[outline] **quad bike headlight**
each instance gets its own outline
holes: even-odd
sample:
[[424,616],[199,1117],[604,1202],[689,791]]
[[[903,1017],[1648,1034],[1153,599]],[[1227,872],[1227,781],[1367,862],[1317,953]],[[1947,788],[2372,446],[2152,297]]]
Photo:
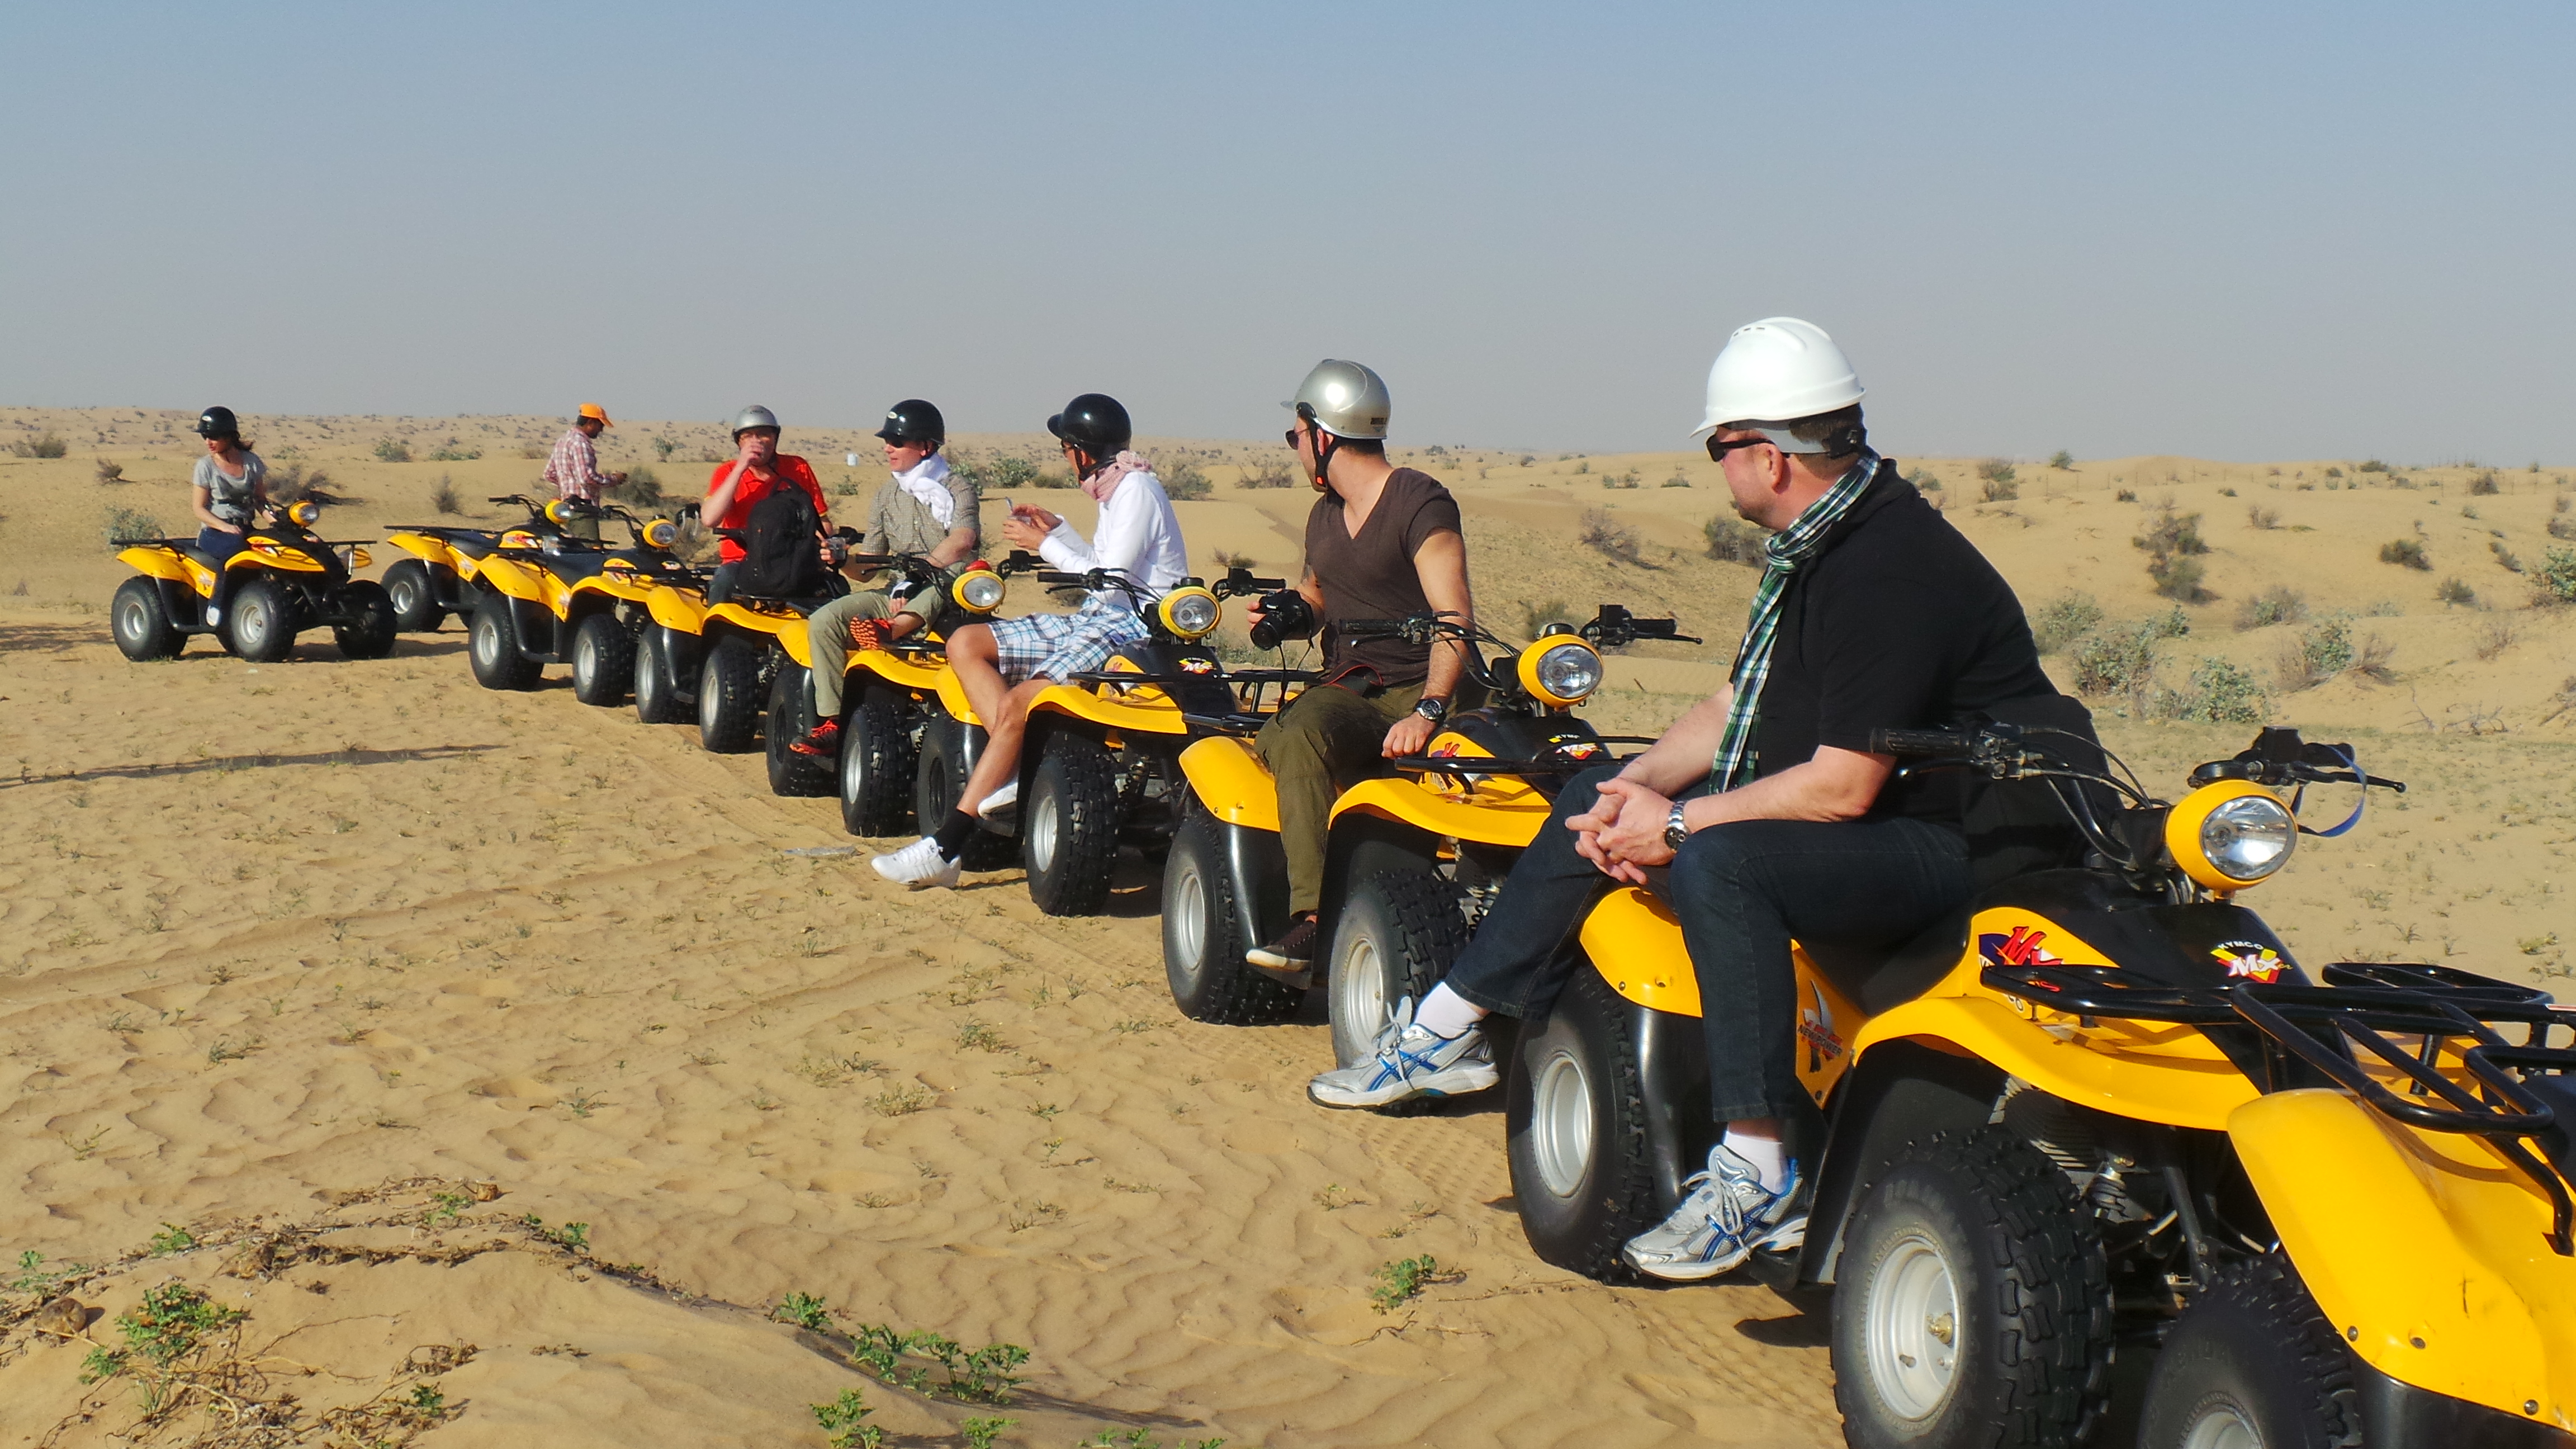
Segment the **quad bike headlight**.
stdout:
[[308,528],[320,518],[320,507],[309,500],[295,502],[285,510],[285,515],[290,522],[299,527]]
[[958,607],[970,613],[988,614],[1000,606],[1007,592],[1006,582],[996,573],[983,569],[975,569],[960,575],[951,586],[951,597]]
[[1202,587],[1184,586],[1164,595],[1157,607],[1165,628],[1178,637],[1189,640],[1199,639],[1215,629],[1221,616],[1221,605],[1212,592]]
[[559,500],[546,504],[543,511],[546,519],[560,527],[575,521],[576,515],[567,501]]
[[2297,821],[2283,801],[2262,788],[2242,780],[2216,782],[2188,794],[2168,815],[2165,831],[2168,852],[2189,877],[2211,890],[2234,891],[2255,884],[2277,872],[2293,854],[2297,838]]
[[649,547],[666,550],[672,547],[678,536],[677,526],[671,521],[666,519],[655,519],[645,525],[642,531],[643,542]]
[[1533,697],[1556,707],[1568,707],[1581,702],[1600,685],[1603,675],[1602,661],[1594,647],[1579,638],[1551,637],[1542,639],[1520,653],[1517,670],[1521,686]]

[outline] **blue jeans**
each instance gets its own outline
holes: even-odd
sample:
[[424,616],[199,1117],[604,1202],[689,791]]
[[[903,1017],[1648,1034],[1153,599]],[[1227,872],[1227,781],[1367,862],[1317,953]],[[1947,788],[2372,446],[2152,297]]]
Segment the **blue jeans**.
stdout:
[[195,547],[216,562],[214,591],[208,602],[208,606],[219,610],[227,604],[232,577],[224,563],[247,547],[246,536],[204,526],[195,540]]
[[[1758,820],[1714,826],[1693,833],[1672,862],[1663,894],[1678,916],[1701,995],[1714,1120],[1727,1121],[1793,1116],[1809,1109],[1794,1070],[1797,1008],[1790,939],[1894,945],[1967,899],[1973,888],[1964,838],[1939,824],[1896,818],[1842,823]],[[1481,926],[1446,978],[1451,990],[1480,1007],[1517,1017],[1545,1013],[1575,969],[1587,969],[1576,942],[1583,920],[1612,883],[1579,853],[1564,820],[1590,810],[1607,768],[1576,776],[1559,795],[1549,821],[1515,864]]]

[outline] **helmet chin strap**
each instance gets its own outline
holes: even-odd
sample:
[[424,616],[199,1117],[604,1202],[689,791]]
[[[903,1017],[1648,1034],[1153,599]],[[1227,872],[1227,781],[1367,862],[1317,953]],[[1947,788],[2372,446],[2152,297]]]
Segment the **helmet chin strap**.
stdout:
[[1329,464],[1332,456],[1340,445],[1342,439],[1321,426],[1310,405],[1300,403],[1297,414],[1307,425],[1315,457],[1315,466],[1311,482],[1319,489],[1329,489]]

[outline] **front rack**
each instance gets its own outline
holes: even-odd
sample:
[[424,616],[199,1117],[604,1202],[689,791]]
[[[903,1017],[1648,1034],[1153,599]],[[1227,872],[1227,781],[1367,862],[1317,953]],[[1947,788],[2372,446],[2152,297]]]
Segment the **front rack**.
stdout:
[[[2552,1005],[2545,994],[2430,965],[2339,962],[2323,970],[2329,985],[2243,983],[2194,988],[2142,982],[2119,967],[1992,964],[1980,977],[1988,988],[2088,1020],[2096,1018],[2165,1022],[2202,1028],[2253,1028],[2263,1046],[2260,1074],[2247,1074],[2264,1093],[2323,1081],[2350,1093],[2377,1113],[2414,1128],[2484,1137],[2544,1192],[2553,1204],[2549,1243],[2560,1256],[2576,1256],[2576,1179],[2557,1155],[2532,1143],[2561,1125],[2552,1106],[2529,1088],[2526,1078],[2576,1074],[2576,1016]],[[2509,1042],[2494,1028],[2501,1023],[2526,1027],[2523,1043]],[[2552,1030],[2569,1034],[2571,1045],[2551,1046]],[[2455,1072],[2442,1070],[2446,1051],[2456,1062]],[[2403,1091],[2393,1091],[2382,1076],[2395,1076]]]

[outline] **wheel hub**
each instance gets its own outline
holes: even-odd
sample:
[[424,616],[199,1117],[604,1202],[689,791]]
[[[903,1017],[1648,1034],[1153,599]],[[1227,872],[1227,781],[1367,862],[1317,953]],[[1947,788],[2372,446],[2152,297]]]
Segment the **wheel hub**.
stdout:
[[1869,1284],[1866,1312],[1867,1361],[1875,1389],[1897,1416],[1913,1421],[1929,1418],[1944,1406],[1956,1378],[1959,1300],[1954,1276],[1939,1246],[1922,1233],[1909,1233],[1894,1246]]
[[1058,843],[1058,804],[1053,790],[1041,790],[1031,805],[1027,826],[1029,861],[1033,871],[1043,873],[1051,868]]
[[2186,1428],[2182,1449],[2263,1449],[2263,1440],[2250,1412],[2231,1400],[2224,1399],[2200,1406]]
[[[1359,1043],[1374,1043],[1391,1020],[1386,987],[1384,958],[1374,937],[1364,931],[1352,931],[1332,970],[1335,1016],[1348,1040]],[[1368,1048],[1360,1048],[1363,1058]]]
[[1188,975],[1194,979],[1203,972],[1208,912],[1204,882],[1194,863],[1185,862],[1165,902],[1170,927],[1183,947],[1179,957]]
[[1567,1199],[1581,1190],[1588,1174],[1593,1148],[1593,1104],[1588,1079],[1580,1062],[1570,1053],[1558,1050],[1542,1066],[1533,1087],[1532,1152],[1543,1186],[1554,1196]]

